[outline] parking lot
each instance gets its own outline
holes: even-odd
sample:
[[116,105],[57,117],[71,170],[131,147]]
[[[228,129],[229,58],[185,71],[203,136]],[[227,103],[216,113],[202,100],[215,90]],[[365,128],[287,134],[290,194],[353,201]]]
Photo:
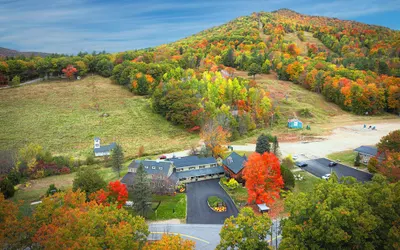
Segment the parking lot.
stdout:
[[331,171],[336,173],[339,178],[343,177],[344,176],[351,176],[355,178],[359,181],[365,182],[366,181],[370,181],[372,177],[372,175],[368,173],[348,167],[339,163],[338,162],[336,166],[330,167],[329,166],[330,160],[325,158],[316,158],[318,159],[302,160],[302,162],[306,162],[307,166],[301,168],[320,178],[326,174],[332,173],[331,172]]

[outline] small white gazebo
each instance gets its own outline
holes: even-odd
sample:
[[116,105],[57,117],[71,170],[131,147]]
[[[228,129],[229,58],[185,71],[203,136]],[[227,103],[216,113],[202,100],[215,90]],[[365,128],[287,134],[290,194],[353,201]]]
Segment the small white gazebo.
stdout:
[[261,213],[267,212],[268,213],[270,209],[265,203],[261,204],[257,204],[260,214]]

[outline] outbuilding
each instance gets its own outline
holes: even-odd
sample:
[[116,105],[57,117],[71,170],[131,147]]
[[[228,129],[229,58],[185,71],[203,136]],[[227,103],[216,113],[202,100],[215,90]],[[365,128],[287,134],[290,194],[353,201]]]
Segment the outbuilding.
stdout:
[[299,129],[303,128],[303,124],[300,120],[296,119],[289,119],[288,122],[288,128]]
[[257,204],[257,206],[259,210],[260,213],[266,213],[264,212],[268,213],[270,210],[270,208],[264,203],[262,204]]

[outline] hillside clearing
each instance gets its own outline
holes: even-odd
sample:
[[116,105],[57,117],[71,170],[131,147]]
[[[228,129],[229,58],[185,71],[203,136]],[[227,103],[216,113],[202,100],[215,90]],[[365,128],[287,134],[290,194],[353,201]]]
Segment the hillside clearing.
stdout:
[[295,43],[298,48],[300,48],[300,53],[302,56],[306,56],[308,55],[308,51],[307,44],[314,44],[318,46],[316,47],[320,47],[326,50],[326,51],[330,51],[319,39],[315,38],[311,32],[308,32],[304,31],[304,41],[302,41],[298,38],[297,33],[297,32],[290,33],[286,33],[284,36],[284,40],[286,40]]
[[[0,123],[2,128],[0,132],[0,149],[17,149],[27,143],[31,142],[40,144],[55,154],[71,155],[82,158],[92,152],[93,146],[93,139],[96,135],[101,138],[103,145],[114,141],[121,143],[124,149],[125,156],[130,158],[136,156],[139,147],[144,146],[145,154],[159,154],[183,149],[198,141],[198,136],[189,133],[182,129],[172,125],[159,115],[152,112],[147,99],[133,95],[126,88],[111,83],[110,79],[97,76],[91,76],[79,81],[53,81],[0,91]],[[108,114],[108,117],[103,117],[102,114]]]
[[[260,74],[255,77],[257,84],[268,91],[272,100],[273,105],[279,109],[279,117],[278,124],[275,124],[272,129],[270,128],[254,133],[254,135],[235,142],[235,144],[250,143],[255,143],[256,139],[260,133],[265,132],[271,133],[280,137],[280,141],[295,141],[309,137],[321,136],[330,134],[333,129],[347,125],[362,124],[376,124],[384,122],[397,121],[399,117],[389,114],[385,114],[378,116],[359,116],[343,111],[340,107],[333,103],[327,102],[323,96],[317,93],[307,90],[300,86],[288,81],[278,80],[275,73],[269,74]],[[296,117],[303,121],[303,127],[310,125],[312,130],[295,130],[287,128],[287,119]],[[249,79],[253,79],[244,71],[237,71],[234,75]],[[306,117],[302,115],[302,110],[308,110],[311,115]]]

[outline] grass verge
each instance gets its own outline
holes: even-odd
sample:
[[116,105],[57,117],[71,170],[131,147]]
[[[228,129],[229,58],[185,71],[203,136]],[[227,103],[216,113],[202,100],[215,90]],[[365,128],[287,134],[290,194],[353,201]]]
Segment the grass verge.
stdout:
[[339,162],[349,166],[354,166],[354,163],[357,153],[352,150],[345,150],[347,151],[343,151],[332,153],[328,155],[327,156],[328,159],[335,161],[341,161]]

